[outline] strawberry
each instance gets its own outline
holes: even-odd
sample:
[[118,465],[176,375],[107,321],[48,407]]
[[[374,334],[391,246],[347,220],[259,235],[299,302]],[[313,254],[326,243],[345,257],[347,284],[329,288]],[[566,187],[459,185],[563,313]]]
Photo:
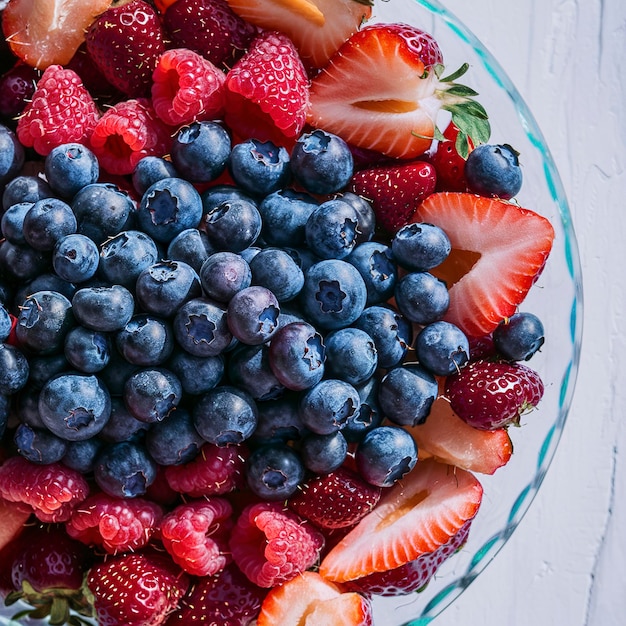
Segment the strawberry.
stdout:
[[474,428],[488,430],[503,428],[511,424],[519,425],[521,415],[533,409],[543,397],[544,386],[539,374],[530,368],[519,363],[512,363],[482,360],[470,363],[455,374],[448,377],[445,386],[445,393],[450,403],[451,407],[460,418]]
[[85,37],[88,53],[109,82],[127,96],[136,97],[147,95],[150,87],[152,74],[158,59],[165,49],[163,32],[159,18],[154,8],[143,0],[131,0],[113,6],[105,11],[90,25]]
[[272,141],[278,145],[292,145],[304,127],[308,105],[308,80],[304,67],[292,42],[283,34],[269,30],[256,38],[245,55],[237,62],[227,75],[226,84],[225,121],[235,134],[244,137],[253,137],[261,141]]
[[19,502],[12,502],[0,497],[0,550],[16,538],[23,531],[24,525],[29,518],[32,512],[28,507]]
[[307,571],[283,585],[270,590],[264,601],[257,619],[257,626],[298,626],[302,624],[333,626],[368,626],[372,624],[372,609],[370,601],[358,593],[352,592],[344,593],[338,586],[323,578],[317,572]]
[[412,26],[404,24],[376,24],[367,26],[349,38],[331,58],[327,65],[311,82],[308,122],[340,136],[349,143],[359,147],[377,151],[394,158],[412,159],[424,154],[441,134],[436,127],[436,117],[441,108],[451,111],[454,123],[476,142],[486,141],[490,133],[486,112],[473,98],[475,91],[453,82],[467,69],[466,65],[450,76],[442,79],[443,58],[436,41],[428,34]]
[[64,65],[69,61],[84,40],[85,30],[98,15],[109,8],[113,0],[91,0],[87,3],[83,0],[10,0],[2,12],[2,28],[4,36],[14,54],[28,64],[42,70],[53,64]]
[[325,66],[329,59],[347,38],[359,29],[362,23],[371,17],[373,0],[313,0],[309,1],[295,0],[227,0],[231,8],[244,19],[264,29],[281,31],[291,38],[306,65],[318,68]]
[[99,624],[106,624],[112,626],[159,626],[165,623],[168,615],[174,610],[189,587],[189,578],[166,556],[159,553],[145,552],[143,553],[130,553],[110,558],[91,568],[87,576],[87,585],[94,597],[94,605]]
[[512,315],[523,300],[541,272],[550,253],[555,231],[546,218],[532,211],[501,200],[486,198],[471,194],[450,192],[432,194],[419,206],[411,221],[432,223],[442,228],[450,239],[452,252],[443,264],[431,271],[449,285],[450,305],[444,319],[456,325],[470,337],[479,337],[491,333],[501,321]]
[[435,167],[437,174],[437,191],[467,191],[468,187],[464,172],[467,155],[473,148],[472,142],[465,134],[460,132],[456,124],[450,122],[439,141],[435,153],[431,156],[430,161]]
[[377,225],[390,233],[394,233],[411,220],[419,204],[429,195],[435,191],[436,183],[436,174],[433,165],[425,161],[415,161],[399,164],[388,164],[360,170],[354,173],[348,188],[354,193],[363,197],[370,202],[375,213]]
[[377,507],[359,522],[322,560],[319,571],[322,576],[332,581],[343,582],[357,579],[370,574],[394,569],[436,550],[447,542],[462,528],[465,523],[476,515],[482,499],[482,487],[476,478],[467,471],[429,459],[417,463],[416,467],[388,491],[381,499]]

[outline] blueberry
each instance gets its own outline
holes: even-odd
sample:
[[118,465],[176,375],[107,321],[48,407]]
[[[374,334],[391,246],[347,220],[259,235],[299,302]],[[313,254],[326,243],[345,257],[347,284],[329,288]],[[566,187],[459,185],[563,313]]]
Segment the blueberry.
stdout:
[[197,431],[203,439],[215,445],[222,446],[239,444],[249,438],[256,428],[258,417],[258,412],[255,401],[249,393],[229,385],[220,385],[202,395],[192,409],[193,422]]
[[220,355],[231,343],[233,337],[228,326],[226,309],[218,303],[206,298],[194,298],[183,305],[175,317],[173,323],[174,335],[180,347],[195,356],[203,357]]
[[367,298],[366,305],[369,306],[385,302],[393,296],[398,277],[397,268],[389,247],[383,243],[375,242],[365,242],[356,246],[349,256],[345,260],[356,268],[363,278],[367,291]]
[[465,164],[464,174],[470,190],[478,194],[489,196],[497,196],[503,199],[509,199],[515,196],[521,188],[523,180],[522,171],[518,159],[519,153],[508,144],[501,145],[481,144],[471,151]]
[[231,299],[228,305],[227,316],[228,326],[233,336],[243,343],[250,345],[258,345],[269,341],[278,328],[278,318],[280,311],[279,302],[269,289],[259,286],[251,286],[236,293]]
[[123,328],[118,331],[115,337],[116,347],[120,354],[130,363],[144,367],[162,365],[170,356],[174,348],[174,335],[170,324],[165,320],[149,314],[137,314],[132,317]]
[[190,412],[181,408],[177,408],[164,421],[154,424],[146,434],[145,442],[146,448],[152,458],[161,466],[176,465],[190,462],[197,456],[204,441],[195,428]]
[[329,200],[318,206],[310,215],[305,225],[305,238],[308,246],[317,256],[323,259],[343,259],[351,253],[356,244],[358,225],[358,213],[349,204],[340,200]]
[[50,198],[56,195],[49,185],[43,178],[33,175],[19,175],[9,181],[4,188],[2,196],[2,206],[4,210],[15,204],[22,202],[28,202],[33,203],[45,198]]
[[141,195],[154,183],[165,178],[172,177],[181,177],[173,164],[165,159],[157,156],[146,156],[139,160],[136,165],[132,175],[132,183],[135,190]]
[[297,394],[291,394],[278,398],[258,403],[258,423],[251,440],[257,445],[262,445],[282,443],[287,443],[291,441],[298,441],[307,432],[297,411]]
[[426,223],[412,223],[404,226],[397,232],[392,241],[391,248],[394,256],[398,264],[409,271],[427,271],[441,264],[449,256],[451,249],[451,244],[447,235],[440,227]]
[[89,439],[80,441],[66,442],[66,452],[60,460],[63,465],[70,468],[85,474],[92,472],[95,466],[97,458],[104,444],[99,438],[94,437]]
[[214,208],[206,213],[202,222],[201,229],[206,233],[209,243],[215,250],[222,251],[240,252],[253,245],[259,236],[262,228],[262,220],[256,205],[245,199],[224,200]]
[[0,226],[3,236],[12,243],[18,245],[24,245],[26,242],[23,232],[23,224],[25,216],[33,205],[31,202],[20,202],[9,207],[2,216]]
[[280,303],[286,302],[294,299],[300,292],[304,283],[304,274],[291,255],[280,248],[267,247],[261,250],[251,261],[249,266],[251,271],[252,284],[264,287],[271,291]]
[[469,341],[465,334],[455,325],[445,321],[437,321],[426,326],[419,332],[414,345],[417,358],[421,365],[437,376],[445,376],[455,373],[469,360],[470,354]]
[[516,361],[529,360],[542,346],[545,340],[543,323],[536,315],[526,312],[520,312],[499,323],[493,333],[494,344],[499,353],[506,359]]
[[[17,401],[15,407],[15,413],[20,423],[26,424],[35,429],[47,429],[41,417],[39,410],[39,401],[40,389],[34,387],[31,383],[23,388],[17,397]],[[1,397],[9,397],[7,396],[0,396]]]
[[112,345],[109,335],[104,333],[85,328],[81,326],[76,326],[69,331],[65,338],[64,349],[64,353],[69,364],[76,369],[84,373],[96,373],[103,369],[109,363]]
[[123,398],[118,396],[111,397],[111,411],[109,419],[99,433],[98,438],[105,442],[113,443],[131,440],[139,435],[142,435],[153,425],[137,419],[128,409],[124,403]]
[[44,161],[44,170],[46,178],[52,189],[61,197],[70,199],[82,188],[97,181],[99,176],[99,163],[94,153],[85,146],[78,143],[66,143],[55,147],[49,152]]
[[39,396],[39,411],[43,422],[48,429],[56,435],[64,439],[72,441],[88,439],[100,432],[110,417],[111,401],[108,391],[99,379],[93,375],[67,372],[59,375],[49,380],[43,387]]
[[1,440],[4,436],[8,422],[10,405],[11,403],[9,397],[4,395],[0,395],[0,438]]
[[214,251],[208,240],[207,234],[195,228],[190,229],[186,229],[180,233],[168,244],[167,253],[167,258],[171,260],[179,260],[185,262],[189,265],[199,274],[203,263]]
[[318,474],[327,474],[336,470],[343,464],[347,457],[348,445],[346,440],[341,431],[326,435],[312,434],[306,435],[302,440],[300,447],[300,454],[304,464],[307,469]]
[[225,369],[224,359],[221,355],[202,357],[192,355],[182,350],[177,350],[168,362],[167,366],[178,378],[181,383],[184,393],[192,395],[199,395],[208,391],[216,386],[222,379]]
[[417,462],[417,447],[413,438],[407,430],[394,426],[380,426],[369,431],[358,445],[355,457],[358,469],[362,477],[370,484],[381,487],[388,487],[394,484],[413,468]]
[[29,363],[27,357],[17,348],[8,344],[0,343],[0,395],[12,395],[24,387],[28,381],[29,375]]
[[64,280],[73,283],[82,283],[93,277],[98,269],[99,259],[99,251],[95,243],[89,238],[80,234],[71,234],[61,238],[55,246],[52,257],[53,268],[58,276]]
[[378,391],[378,398],[379,404],[385,416],[394,423],[400,425],[416,426],[425,422],[430,412],[433,403],[438,395],[438,383],[434,376],[422,366],[415,364],[407,364],[392,369],[381,379]]
[[374,373],[378,365],[378,354],[373,340],[365,331],[352,327],[330,332],[325,339],[327,363],[327,374],[356,386],[366,383]]
[[200,278],[202,287],[206,296],[219,302],[228,303],[235,294],[251,285],[252,273],[248,262],[239,254],[232,252],[222,251],[210,255],[202,265],[200,272]]
[[356,211],[358,216],[357,241],[357,245],[364,242],[371,240],[374,234],[376,225],[376,220],[374,211],[370,202],[361,196],[350,192],[343,192],[338,198],[351,205]]
[[221,184],[209,187],[201,193],[201,198],[203,206],[203,213],[208,214],[224,202],[237,201],[242,200],[248,202],[257,207],[257,200],[252,196],[240,188],[230,184]]
[[9,336],[12,328],[12,319],[8,311],[4,305],[0,304],[0,343],[5,342]]
[[214,180],[222,174],[226,168],[231,149],[230,137],[224,128],[215,122],[205,121],[191,123],[178,130],[171,147],[171,159],[178,172],[186,179],[193,182],[209,182]]
[[284,388],[271,369],[268,345],[262,345],[250,346],[241,344],[228,356],[227,373],[232,384],[247,391],[256,400],[265,401],[279,396],[283,393]]
[[446,312],[450,302],[448,289],[445,283],[428,272],[412,272],[399,280],[395,290],[395,299],[399,310],[410,321],[424,325],[440,320]]
[[159,256],[159,252],[155,242],[151,237],[140,231],[128,230],[122,232],[103,243],[100,250],[100,257],[99,272],[101,276],[112,284],[116,284],[134,290],[137,278],[142,271],[156,262]]
[[334,193],[346,186],[352,175],[354,166],[352,154],[346,142],[336,135],[320,130],[314,130],[313,132],[304,134],[297,140],[291,154],[291,168],[294,176],[309,192],[317,194],[329,194]]
[[284,500],[293,495],[300,484],[304,479],[305,471],[302,461],[297,452],[285,445],[275,444],[260,447],[251,454],[246,465],[246,475],[247,483],[252,492],[261,498],[272,501]]
[[77,321],[84,326],[93,330],[104,332],[112,332],[122,329],[130,320],[134,312],[135,301],[130,291],[121,285],[113,285],[109,287],[85,287],[77,290],[72,299],[72,309]]
[[361,402],[359,409],[355,414],[348,419],[345,426],[341,431],[344,437],[349,443],[353,443],[361,441],[367,432],[381,425],[384,417],[379,405],[377,396],[378,392],[379,382],[377,377],[372,377],[368,382],[362,385],[357,388]]
[[23,457],[36,464],[45,465],[58,462],[63,458],[66,453],[68,445],[67,441],[55,435],[46,429],[41,429],[33,428],[25,424],[19,424],[14,433],[14,442],[17,452]]
[[0,274],[7,279],[20,283],[36,278],[38,275],[47,271],[50,265],[50,261],[48,253],[34,248],[29,245],[16,245],[7,240],[0,241]]
[[120,442],[107,445],[98,456],[94,469],[94,478],[101,490],[113,497],[130,498],[144,495],[151,484],[155,481],[157,473],[157,464],[152,459],[143,445],[131,442]]
[[130,376],[126,382],[123,396],[125,404],[132,415],[139,420],[150,424],[162,421],[177,407],[182,398],[182,386],[179,380],[171,371],[161,368],[147,368],[139,370]]
[[41,389],[45,383],[53,377],[69,369],[69,364],[63,352],[57,354],[38,356],[31,356],[29,359],[29,386],[34,389]]
[[75,285],[63,279],[55,273],[42,273],[18,289],[15,296],[15,303],[19,306],[29,295],[38,291],[54,291],[64,295],[67,299],[71,301],[77,289]]
[[306,392],[301,399],[298,410],[303,423],[310,431],[322,435],[334,433],[344,427],[348,419],[358,411],[360,403],[360,398],[355,388],[348,383],[335,379],[324,379]]
[[231,175],[236,184],[246,192],[256,196],[263,197],[286,186],[290,179],[289,154],[284,147],[280,147],[269,141],[264,142],[254,139],[250,139],[234,146],[230,152],[229,167]]
[[318,202],[311,195],[290,189],[283,189],[268,195],[261,201],[258,208],[263,220],[262,235],[268,245],[281,247],[288,246],[302,246],[305,242],[305,225],[313,210],[318,206]]
[[75,233],[77,229],[77,220],[70,206],[62,200],[57,198],[45,198],[34,203],[24,218],[23,227],[24,238],[29,245],[38,250],[45,251],[51,251],[59,239],[66,235]]
[[0,187],[2,187],[16,176],[23,166],[25,159],[25,153],[22,145],[17,138],[14,132],[4,125],[0,124]]

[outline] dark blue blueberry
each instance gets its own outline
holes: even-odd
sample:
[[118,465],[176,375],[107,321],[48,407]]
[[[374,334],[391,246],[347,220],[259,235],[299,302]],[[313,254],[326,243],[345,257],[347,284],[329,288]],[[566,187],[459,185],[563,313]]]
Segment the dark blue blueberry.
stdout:
[[361,402],[359,409],[353,416],[349,418],[344,427],[341,431],[346,440],[350,443],[361,441],[367,432],[381,425],[384,417],[378,402],[378,394],[379,378],[374,376],[366,383],[357,388]]
[[88,439],[100,432],[110,417],[111,405],[110,395],[104,385],[96,376],[69,372],[60,374],[46,382],[39,395],[39,411],[43,422],[50,431],[63,439],[72,441]]
[[72,305],[68,299],[60,293],[52,291],[40,291],[32,294],[21,305],[15,332],[18,342],[28,350],[36,354],[50,354],[55,352],[62,351],[66,334],[75,324]]
[[285,500],[294,494],[300,484],[304,480],[305,470],[301,458],[293,449],[285,445],[275,444],[260,447],[251,454],[246,465],[246,475],[247,483],[252,492],[264,500],[277,501]]
[[252,275],[248,262],[238,253],[223,251],[211,254],[203,264],[199,274],[202,287],[206,296],[219,302],[228,303],[235,294],[251,285]]
[[253,245],[261,233],[262,221],[260,214],[254,203],[244,199],[234,199],[225,201],[206,213],[202,222],[201,228],[206,234],[210,245],[217,251],[223,251],[240,252]]
[[397,282],[398,274],[396,265],[392,257],[390,248],[384,244],[376,242],[365,242],[356,246],[349,256],[345,260],[356,268],[363,278],[367,291],[367,306],[383,303],[393,296]]
[[78,143],[66,143],[55,147],[49,152],[44,161],[44,170],[47,181],[53,190],[62,198],[70,199],[82,188],[97,181],[99,176],[99,163],[94,153],[85,146]]
[[61,294],[71,301],[76,291],[76,286],[60,277],[54,273],[44,273],[39,275],[19,288],[15,295],[15,302],[18,308],[29,295],[39,291],[53,291]]
[[52,257],[53,268],[58,276],[69,283],[82,283],[92,278],[97,272],[99,261],[99,250],[95,243],[85,235],[77,234],[70,234],[60,239],[55,246]]
[[229,184],[221,184],[210,186],[201,193],[201,198],[203,206],[203,213],[206,214],[211,212],[224,202],[236,201],[243,200],[257,206],[257,202],[255,198],[236,186]]
[[433,374],[423,367],[417,364],[406,364],[389,371],[380,382],[378,393],[378,401],[384,415],[391,421],[400,425],[416,426],[425,422],[430,412],[433,403],[438,395],[438,384]]
[[313,196],[290,189],[283,189],[268,195],[261,201],[258,208],[263,220],[262,235],[268,245],[281,247],[288,246],[301,246],[305,244],[305,226],[308,219],[311,214],[319,204]]
[[3,237],[15,245],[22,245],[26,244],[23,232],[23,224],[25,216],[33,205],[31,202],[21,202],[13,205],[6,210],[2,216],[0,226]]
[[4,343],[0,343],[0,395],[12,395],[24,387],[28,381],[29,375],[29,363],[27,358],[17,347]]
[[174,411],[163,421],[152,426],[146,434],[145,443],[146,449],[154,460],[161,466],[177,465],[190,462],[197,456],[204,441],[195,428],[190,412],[179,407]]
[[356,244],[358,221],[358,215],[351,205],[338,199],[327,201],[318,206],[310,215],[305,226],[305,238],[308,246],[317,256],[323,259],[341,259],[347,257],[352,251]]
[[412,223],[404,226],[397,232],[392,241],[391,247],[394,257],[399,265],[408,270],[420,272],[429,270],[441,264],[449,256],[451,249],[451,244],[447,235],[440,227],[426,223]]
[[69,364],[63,352],[57,354],[42,356],[34,356],[29,358],[29,385],[35,389],[41,389],[46,382],[53,377],[69,369]]
[[374,341],[366,332],[357,328],[348,327],[329,333],[325,338],[327,364],[326,369],[328,375],[356,386],[361,385],[371,378],[378,366],[378,356]]
[[270,366],[269,349],[267,345],[250,346],[246,345],[240,345],[228,355],[227,368],[228,376],[232,384],[247,391],[255,400],[264,401],[280,396],[284,392],[284,387],[277,379]]
[[482,144],[470,152],[466,162],[464,171],[469,189],[478,194],[486,196],[497,196],[503,199],[509,199],[515,196],[521,188],[523,180],[523,176],[518,157],[519,153],[508,144],[500,145]]
[[58,240],[66,235],[75,233],[77,229],[77,220],[70,206],[62,200],[57,198],[47,198],[35,202],[25,216],[23,224],[23,232],[26,242],[35,249],[43,251],[52,251]]
[[0,187],[2,187],[16,176],[23,166],[25,159],[25,154],[24,149],[13,131],[0,123]]
[[343,464],[346,459],[348,450],[348,443],[340,430],[331,434],[321,435],[312,433],[307,435],[302,439],[299,451],[304,464],[307,469],[318,474],[327,474],[336,470]]
[[33,175],[21,175],[14,178],[6,184],[2,196],[2,206],[4,210],[17,203],[26,202],[34,203],[41,199],[54,197],[54,192],[49,185],[43,178]]
[[375,305],[365,309],[359,318],[355,321],[354,326],[364,331],[373,339],[377,352],[379,366],[387,369],[395,366],[403,359],[412,341],[412,327],[409,321],[397,312],[385,306]]
[[17,401],[15,405],[15,413],[20,423],[26,424],[35,429],[46,429],[44,422],[42,420],[39,410],[39,401],[40,389],[34,387],[30,383],[27,387],[23,388],[17,397]]
[[48,252],[37,250],[29,245],[16,245],[7,240],[0,241],[0,274],[8,280],[12,280],[18,283],[22,283],[26,281],[32,280],[42,273],[48,270],[49,266],[51,265]]
[[144,367],[162,365],[170,356],[174,348],[174,335],[170,324],[165,320],[149,314],[137,314],[132,317],[122,329],[117,332],[115,339],[116,347],[122,356],[130,363]]
[[296,394],[290,394],[279,398],[258,403],[258,423],[251,439],[255,444],[260,445],[283,443],[300,440],[307,431],[299,415]]
[[528,312],[518,312],[499,324],[493,332],[493,341],[498,352],[507,360],[518,361],[528,360],[544,345],[545,337],[543,324],[537,316]]
[[139,160],[134,169],[132,176],[133,187],[141,196],[153,184],[158,181],[170,177],[178,177],[180,176],[172,162],[157,156],[146,156]]
[[281,312],[279,316],[278,321],[279,328],[285,326],[290,323],[297,322],[306,322],[303,316],[301,311],[295,305],[290,307],[288,302],[286,305],[281,306]]
[[130,376],[125,385],[123,398],[127,408],[136,418],[149,424],[162,421],[177,407],[182,398],[182,386],[179,380],[171,371],[161,368],[148,368],[139,370]]
[[94,469],[94,477],[97,484],[105,493],[115,497],[130,498],[144,495],[156,478],[157,472],[157,464],[152,459],[143,445],[132,442],[120,442],[106,446],[98,456]]
[[137,211],[137,221],[142,231],[158,242],[169,243],[176,235],[189,228],[196,228],[199,224],[203,213],[200,195],[193,185],[186,180],[179,178],[167,178],[158,181],[149,187],[143,195]]
[[167,251],[167,258],[171,260],[177,260],[185,262],[189,265],[199,274],[203,263],[214,251],[209,242],[206,233],[202,232],[195,228],[186,229],[180,233],[168,244]]
[[357,241],[357,245],[364,242],[371,240],[374,234],[376,226],[376,220],[374,211],[370,202],[361,196],[350,192],[344,192],[338,198],[349,204],[355,209],[358,215]]
[[294,261],[303,272],[306,273],[310,267],[322,260],[317,256],[308,248],[304,246],[295,248],[288,246],[281,248],[292,257]]
[[258,345],[269,341],[278,328],[278,317],[280,313],[279,302],[272,292],[264,287],[258,286],[251,286],[236,293],[231,299],[228,305],[227,322],[232,335],[242,342],[249,345]]
[[293,175],[304,187],[307,191],[317,194],[330,194],[338,191],[345,187],[352,176],[354,164],[352,154],[346,142],[336,135],[320,130],[314,130],[313,132],[302,135],[297,141],[292,151],[291,158],[291,167]]
[[306,392],[301,399],[298,410],[303,423],[311,432],[323,435],[334,433],[344,427],[348,419],[358,411],[360,403],[360,398],[356,389],[348,383],[335,379],[324,379]]
[[10,408],[11,402],[9,397],[4,395],[0,395],[0,440],[3,438],[5,433],[8,422]]
[[192,298],[199,297],[202,293],[200,278],[194,269],[183,261],[163,260],[152,265],[142,271],[138,277],[135,288],[135,294],[137,302],[144,311],[165,318],[173,317],[182,305]]
[[208,391],[213,388],[222,380],[225,368],[224,359],[221,355],[202,357],[194,356],[183,350],[178,350],[170,359],[167,366],[180,380],[184,393],[192,395],[199,395]]
[[87,236],[99,245],[108,239],[123,231],[132,228],[136,210],[136,204],[127,192],[122,190],[115,184],[103,182],[88,185],[80,190],[71,201],[71,207],[76,217],[77,223],[77,232]]
[[443,321],[438,321],[425,326],[418,334],[414,346],[419,363],[424,367],[437,376],[446,376],[457,372],[470,358],[470,348],[468,338],[456,325]]
[[270,366],[279,382],[288,389],[296,391],[304,390],[314,386],[321,380],[324,374],[325,349],[321,335],[309,324],[305,322],[293,322],[282,327],[275,333],[270,344],[269,353]]
[[258,412],[254,399],[246,392],[238,388],[228,385],[220,385],[202,395],[192,409],[193,422],[196,429],[203,439],[217,446],[235,445],[244,441],[250,437],[257,426]]
[[183,177],[192,182],[209,182],[214,180],[222,174],[226,168],[231,149],[230,137],[224,128],[216,122],[206,121],[192,123],[180,129],[174,138],[170,151],[173,164]]
[[81,441],[67,442],[67,448],[65,453],[61,459],[61,463],[65,466],[85,474],[92,472],[95,466],[97,458],[104,445],[103,441],[96,437]]
[[99,272],[101,276],[112,284],[121,285],[129,289],[134,290],[137,278],[142,271],[157,261],[159,256],[159,252],[154,240],[142,231],[129,230],[122,232],[103,243],[100,252],[100,259]]
[[186,303],[175,316],[173,324],[174,335],[180,347],[194,356],[203,357],[219,355],[230,346],[233,336],[228,326],[226,309],[215,302],[206,298],[195,298]]
[[130,412],[126,406],[122,397],[116,396],[111,397],[111,411],[109,419],[101,431],[98,436],[102,441],[112,443],[116,442],[129,441],[145,433],[152,425],[138,419]]
[[380,426],[369,431],[358,445],[355,457],[358,469],[362,477],[370,484],[381,487],[390,487],[412,469],[417,464],[417,447],[413,438],[407,430],[394,426]]
[[12,328],[12,319],[8,311],[4,305],[0,304],[0,343],[5,342],[9,336]]
[[255,139],[250,139],[234,146],[231,151],[229,162],[229,168],[232,178],[238,186],[251,195],[263,197],[286,186],[290,179],[289,154],[285,148],[277,146],[270,141],[263,142]]
[[95,373],[100,371],[109,363],[112,345],[109,335],[80,326],[76,326],[69,331],[65,338],[64,351],[67,360],[71,366],[83,373]]
[[280,303],[292,300],[300,293],[304,283],[304,274],[291,255],[282,249],[269,247],[257,253],[250,263],[253,285],[258,285],[269,289]]
[[426,325],[441,319],[448,309],[450,300],[446,283],[427,272],[413,272],[402,277],[398,282],[395,292],[395,298],[398,309],[407,319],[418,324]]
[[45,429],[37,429],[23,423],[19,424],[14,434],[14,442],[17,452],[22,456],[32,462],[37,464],[44,465],[55,463],[61,460],[67,451],[68,442]]
[[305,272],[305,281],[300,296],[300,301],[303,311],[308,319],[317,327],[328,330],[333,330],[351,325],[362,313],[366,303],[367,291],[364,281],[357,269],[347,262],[336,259],[331,259],[317,262]]
[[122,329],[129,321],[133,315],[135,303],[133,296],[126,288],[120,285],[113,285],[109,287],[85,287],[77,290],[72,299],[72,310],[77,321],[84,326],[93,330],[104,332],[112,332]]

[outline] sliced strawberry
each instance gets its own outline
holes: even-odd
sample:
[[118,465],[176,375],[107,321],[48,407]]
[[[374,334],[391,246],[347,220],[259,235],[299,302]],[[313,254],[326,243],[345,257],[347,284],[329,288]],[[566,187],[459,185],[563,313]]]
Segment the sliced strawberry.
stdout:
[[471,194],[450,192],[431,194],[419,207],[411,220],[435,224],[443,229],[451,241],[452,251],[447,260],[431,272],[447,282],[450,296],[450,305],[444,319],[459,326],[468,336],[477,337],[490,333],[504,319],[512,315],[523,300],[541,272],[550,253],[555,231],[546,218],[532,211],[504,201],[486,198]]
[[370,513],[327,554],[320,566],[320,575],[338,583],[357,579],[370,574],[394,569],[434,551],[446,543],[462,528],[465,523],[476,515],[482,499],[482,486],[472,474],[464,470],[430,459],[418,462],[413,471],[407,475],[382,498],[375,510]]
[[31,509],[20,502],[12,502],[0,497],[0,550],[16,538],[22,531],[26,522],[32,513]]
[[227,0],[232,10],[247,21],[265,29],[281,31],[288,35],[297,47],[304,62],[313,67],[323,67],[345,40],[355,32],[371,16],[372,8],[367,2],[351,0]]
[[334,584],[313,571],[307,571],[283,585],[270,590],[263,603],[257,621],[257,626],[320,626],[369,626],[372,622],[372,609],[369,600],[355,592],[344,593]]

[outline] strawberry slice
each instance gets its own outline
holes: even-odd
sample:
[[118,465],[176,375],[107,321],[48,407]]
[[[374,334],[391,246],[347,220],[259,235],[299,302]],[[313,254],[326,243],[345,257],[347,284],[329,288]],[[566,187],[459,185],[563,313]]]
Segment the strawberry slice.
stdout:
[[32,512],[29,508],[19,502],[12,502],[0,497],[0,549],[1,549],[15,539],[22,531]]
[[479,337],[492,332],[500,321],[512,315],[523,300],[541,272],[551,251],[555,231],[547,219],[532,211],[507,202],[466,193],[443,192],[430,195],[417,209],[411,221],[432,223],[442,228],[451,240],[452,251],[447,260],[431,272],[448,283],[450,298],[450,305],[444,319],[459,326],[468,336]]
[[247,21],[264,29],[280,31],[288,35],[298,49],[305,64],[318,68],[324,66],[332,55],[350,35],[357,31],[361,24],[371,16],[372,9],[368,1],[342,0],[227,0],[232,10]]
[[414,470],[393,487],[380,501],[376,509],[369,514],[332,549],[322,561],[319,571],[322,576],[334,582],[344,582],[357,579],[370,574],[394,569],[434,551],[446,543],[462,528],[465,523],[476,515],[482,499],[483,487],[472,474],[464,470],[430,459],[418,462]]
[[326,626],[369,626],[372,622],[372,610],[370,600],[355,592],[343,593],[335,584],[323,578],[316,572],[307,571],[283,585],[270,590],[263,603],[257,621],[257,626],[273,626],[277,624],[284,626],[317,626],[322,624]]

